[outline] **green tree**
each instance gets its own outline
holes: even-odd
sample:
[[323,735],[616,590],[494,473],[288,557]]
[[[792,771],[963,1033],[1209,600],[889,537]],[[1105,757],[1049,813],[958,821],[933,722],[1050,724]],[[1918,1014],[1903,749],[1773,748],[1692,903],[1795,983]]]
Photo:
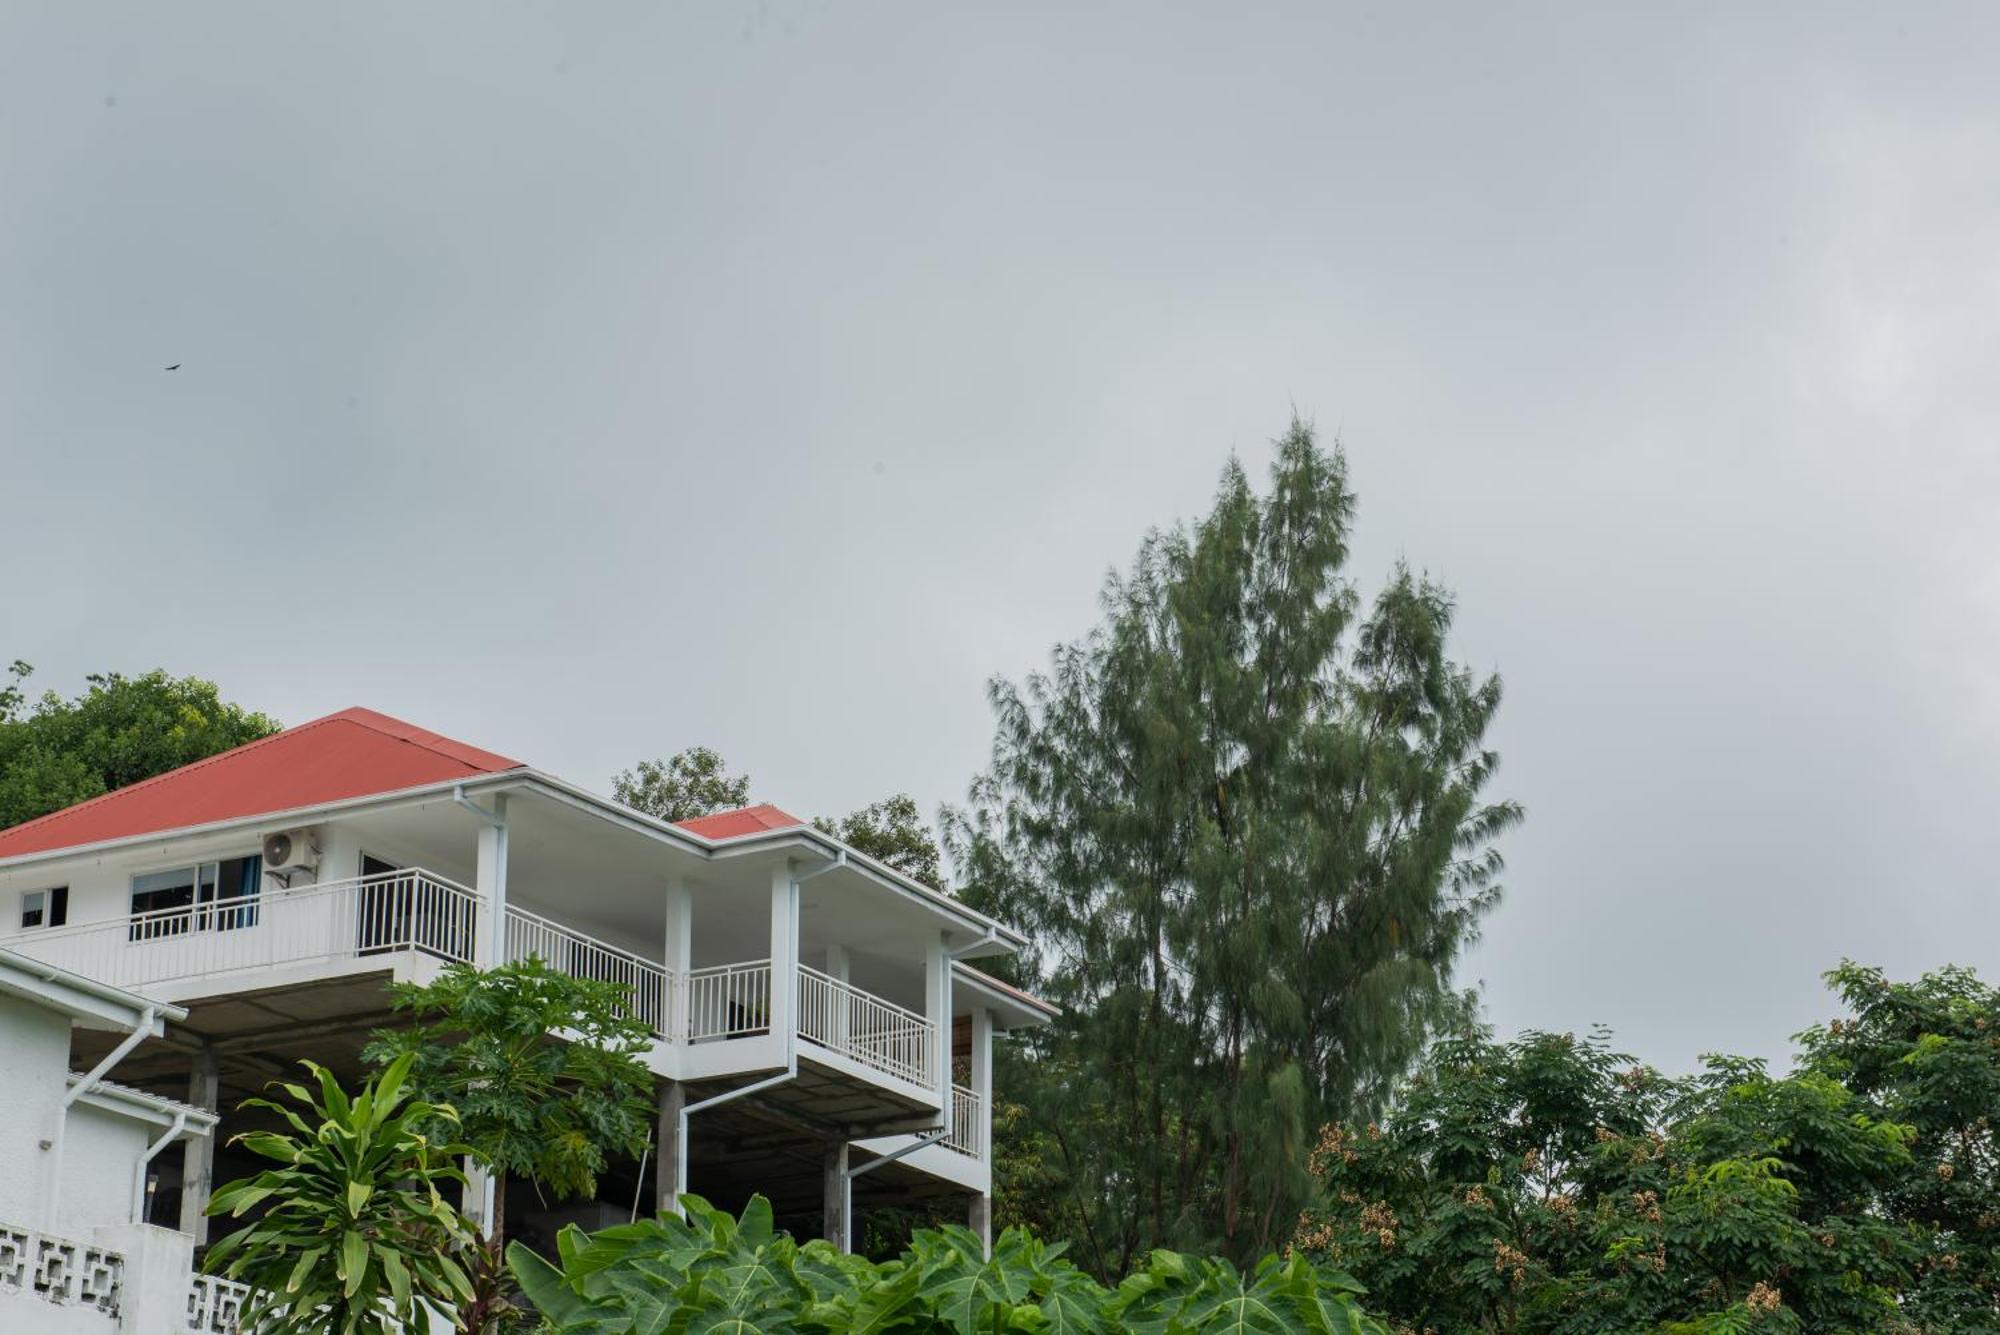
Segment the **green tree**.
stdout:
[[[1698,1076],[1673,1081],[1590,1038],[1532,1033],[1505,1044],[1478,1035],[1440,1040],[1379,1125],[1325,1127],[1313,1154],[1323,1200],[1301,1216],[1294,1246],[1357,1275],[1380,1314],[1417,1330],[1587,1335],[1606,1330],[1714,1335],[1724,1332],[1980,1332],[1998,1329],[1991,1272],[1983,1270],[1996,1198],[1989,1178],[1943,1211],[1932,1208],[1961,1183],[1939,1163],[1957,1163],[1990,1114],[1996,1056],[1976,1023],[1994,996],[1959,969],[1893,988],[1877,972],[1846,966],[1833,975],[1858,1014],[1809,1032],[1807,1058],[1790,1077],[1773,1078],[1759,1061],[1712,1057]],[[1965,1044],[1947,1070],[1924,1071],[1920,1053],[1945,1019],[1961,1027]],[[1883,1093],[1871,1095],[1864,1070],[1882,1077]]]
[[240,1320],[241,1328],[280,1335],[350,1335],[423,1329],[420,1303],[452,1310],[471,1296],[470,1284],[453,1255],[470,1242],[470,1228],[446,1198],[445,1186],[464,1181],[455,1163],[465,1147],[429,1137],[429,1130],[453,1128],[452,1109],[412,1100],[406,1082],[412,1061],[405,1056],[350,1100],[326,1070],[306,1061],[318,1091],[287,1082],[275,1085],[287,1100],[251,1099],[243,1106],[273,1113],[289,1130],[246,1132],[232,1141],[277,1166],[219,1188],[207,1212],[237,1218],[262,1205],[262,1216],[209,1248],[203,1268],[251,1286]]
[[859,851],[926,885],[943,885],[940,849],[929,823],[924,820],[914,799],[907,794],[897,794],[838,819],[816,818],[813,825]]
[[1982,983],[1970,969],[1946,968],[1911,982],[1892,983],[1881,970],[1847,962],[1826,975],[1850,1014],[1800,1034],[1806,1068],[1855,1092],[1876,1116],[1912,1127],[1914,1163],[1876,1201],[1881,1214],[1922,1238],[1917,1281],[1903,1297],[1910,1318],[1925,1331],[2000,1330],[2000,1128],[2000,990]]
[[1463,1014],[1451,967],[1498,894],[1496,837],[1519,819],[1519,807],[1483,795],[1498,760],[1482,741],[1500,701],[1499,681],[1457,667],[1446,654],[1454,606],[1445,590],[1399,566],[1367,609],[1344,573],[1353,508],[1344,459],[1296,420],[1278,447],[1266,496],[1233,461],[1204,520],[1148,536],[1130,572],[1107,582],[1102,624],[1022,685],[992,683],[997,730],[990,769],[973,784],[968,810],[947,814],[947,846],[970,902],[1033,931],[1040,949],[1038,982],[1067,1013],[1000,1074],[1042,1126],[1093,1128],[1059,1147],[1074,1199],[1087,1203],[1079,1252],[1100,1275],[1120,1273],[1152,1246],[1217,1247],[1240,1260],[1281,1240],[1312,1186],[1305,1164],[1315,1126],[1376,1104],[1433,1031]]
[[158,669],[133,678],[114,673],[89,675],[86,690],[70,700],[48,691],[31,702],[25,684],[32,671],[27,663],[15,661],[0,692],[0,828],[17,824],[219,753],[279,730],[274,719],[221,700],[216,684],[196,677],[175,678]]
[[633,769],[621,772],[613,779],[613,795],[618,801],[666,822],[678,822],[749,804],[749,778],[744,775],[731,776],[722,757],[710,748],[695,746],[664,760],[639,762]]
[[392,983],[392,1005],[411,1023],[377,1031],[363,1055],[381,1065],[410,1062],[410,1083],[422,1097],[453,1107],[457,1133],[475,1159],[497,1174],[495,1237],[504,1214],[505,1176],[510,1174],[560,1198],[591,1198],[611,1157],[638,1157],[647,1144],[652,1115],[652,1078],[641,1057],[652,1041],[646,1024],[632,1015],[629,991],[619,984],[571,977],[534,958],[489,970],[453,964],[428,984]]

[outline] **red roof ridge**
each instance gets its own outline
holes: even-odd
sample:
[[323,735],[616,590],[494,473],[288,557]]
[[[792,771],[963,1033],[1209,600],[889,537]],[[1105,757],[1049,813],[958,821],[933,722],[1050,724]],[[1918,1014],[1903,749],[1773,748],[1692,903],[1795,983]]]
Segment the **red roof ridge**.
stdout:
[[[351,724],[403,744],[412,746],[475,771],[491,772],[525,767],[522,762],[477,748],[372,710],[354,706],[290,727],[229,749],[0,830],[0,857],[14,856],[9,848],[23,842],[36,843],[32,836],[78,816],[87,815],[116,800],[129,804],[129,799],[227,762],[232,762],[282,741],[292,741],[318,728],[335,723]],[[22,851],[49,851],[97,840],[87,839],[66,844],[60,841]],[[134,833],[154,833],[177,827],[168,826]]]
[[769,803],[759,803],[674,822],[674,826],[710,839],[721,840],[764,831],[803,826],[805,821]]
[[230,757],[239,756],[290,735],[295,735],[320,725],[338,720],[351,711],[341,711],[288,728],[158,774],[106,792],[17,824],[0,828],[0,835],[10,836],[46,825],[95,807],[113,798],[159,785],[169,779],[196,771]]

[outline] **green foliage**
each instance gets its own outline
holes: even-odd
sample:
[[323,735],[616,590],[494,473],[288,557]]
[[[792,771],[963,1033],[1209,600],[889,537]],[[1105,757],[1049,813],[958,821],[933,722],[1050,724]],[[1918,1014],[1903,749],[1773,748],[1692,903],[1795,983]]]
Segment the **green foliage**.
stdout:
[[588,1235],[572,1227],[559,1237],[559,1265],[515,1244],[508,1257],[523,1290],[558,1335],[651,1335],[655,1332],[805,1334],[1036,1332],[1059,1335],[1130,1331],[1162,1334],[1387,1335],[1358,1309],[1354,1282],[1299,1258],[1269,1258],[1247,1276],[1222,1261],[1158,1251],[1116,1290],[1106,1290],[1067,1261],[1060,1246],[1046,1246],[1022,1230],[1007,1230],[986,1258],[975,1235],[961,1227],[921,1231],[901,1258],[881,1265],[840,1254],[823,1241],[798,1245],[772,1228],[770,1206],[759,1196],[735,1220],[696,1197],[683,1197],[688,1221],[669,1215]]
[[466,1147],[430,1139],[425,1128],[450,1129],[456,1122],[451,1108],[412,1100],[405,1083],[412,1065],[406,1056],[350,1101],[326,1070],[306,1061],[318,1092],[296,1084],[277,1083],[288,1102],[254,1098],[243,1105],[272,1113],[291,1130],[245,1132],[233,1142],[278,1165],[218,1189],[207,1212],[240,1218],[257,1206],[266,1207],[260,1218],[211,1247],[204,1268],[252,1286],[241,1320],[242,1328],[282,1335],[400,1331],[421,1328],[420,1303],[449,1310],[472,1295],[467,1277],[452,1254],[470,1241],[469,1227],[439,1188],[464,1181],[454,1162]]
[[0,828],[14,825],[272,734],[279,726],[271,718],[222,701],[216,684],[195,677],[175,678],[158,669],[132,679],[116,673],[91,675],[84,693],[67,700],[50,691],[31,702],[24,685],[32,669],[20,660],[12,663],[7,684],[0,687]]
[[749,798],[749,778],[744,775],[729,776],[722,756],[707,747],[691,747],[661,761],[642,761],[633,769],[619,773],[613,780],[613,795],[619,802],[669,822],[677,822],[747,805]]
[[1495,838],[1520,818],[1518,807],[1483,796],[1498,759],[1481,741],[1500,703],[1499,681],[1461,669],[1446,653],[1454,608],[1445,590],[1399,566],[1368,608],[1344,572],[1353,507],[1344,460],[1297,420],[1279,446],[1266,495],[1232,462],[1206,519],[1147,538],[1131,571],[1106,584],[1103,623],[1083,640],[1058,648],[1049,672],[991,686],[998,726],[990,770],[973,785],[969,810],[947,815],[947,846],[971,903],[1030,931],[1041,948],[1036,982],[1067,1014],[999,1068],[999,1081],[1050,1134],[1063,1187],[1047,1198],[1079,1213],[1078,1257],[1102,1277],[1120,1273],[1157,1245],[1220,1250],[1241,1261],[1280,1240],[1313,1188],[1305,1163],[1316,1125],[1374,1107],[1432,1033],[1464,1012],[1450,970],[1498,894]]
[[1902,1295],[1910,1319],[1926,1331],[2000,1330],[2000,1145],[1994,1121],[2000,1117],[2000,990],[1982,983],[1970,969],[1947,968],[1910,983],[1891,983],[1880,970],[1845,962],[1826,976],[1851,1013],[1800,1035],[1807,1068],[1841,1084],[1866,1100],[1875,1115],[1912,1128],[1912,1165],[1875,1202],[1885,1219],[1913,1231],[1920,1240],[1917,1282]]
[[1957,968],[1894,986],[1878,972],[1847,965],[1829,975],[1854,1013],[1802,1035],[1806,1055],[1793,1075],[1774,1079],[1755,1061],[1711,1058],[1702,1075],[1674,1081],[1609,1050],[1602,1039],[1532,1033],[1505,1045],[1475,1035],[1438,1042],[1380,1125],[1326,1127],[1312,1156],[1323,1203],[1301,1216],[1294,1246],[1358,1275],[1382,1314],[1414,1329],[1465,1332],[1727,1331],[1978,1332],[2000,1329],[2000,1288],[1993,1268],[2000,1209],[1991,1121],[2000,1105],[2000,997]]
[[454,964],[429,984],[392,984],[393,1006],[412,1020],[408,1026],[378,1031],[363,1054],[376,1063],[410,1064],[410,1083],[424,1097],[453,1106],[460,1137],[482,1164],[533,1182],[561,1197],[591,1197],[610,1157],[638,1157],[646,1143],[652,1115],[652,1080],[640,1056],[651,1045],[648,1028],[630,1014],[627,990],[618,984],[575,978],[532,959],[489,970]]
[[929,825],[923,818],[913,798],[906,794],[897,794],[859,810],[837,821],[824,817],[813,820],[816,827],[842,840],[854,849],[930,886],[943,884],[940,849]]

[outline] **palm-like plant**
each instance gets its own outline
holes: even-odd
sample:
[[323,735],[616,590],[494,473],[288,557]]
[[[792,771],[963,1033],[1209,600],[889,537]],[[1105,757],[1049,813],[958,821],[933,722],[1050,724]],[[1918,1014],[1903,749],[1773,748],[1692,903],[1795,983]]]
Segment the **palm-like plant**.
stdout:
[[405,1086],[412,1059],[405,1056],[350,1101],[329,1072],[310,1061],[303,1063],[318,1084],[317,1093],[297,1084],[275,1082],[288,1101],[255,1098],[242,1105],[272,1111],[292,1130],[245,1132],[232,1140],[277,1165],[217,1190],[208,1213],[239,1218],[260,1204],[268,1207],[260,1218],[220,1241],[207,1255],[204,1268],[251,1286],[242,1316],[242,1328],[277,1335],[356,1335],[421,1328],[423,1306],[453,1309],[472,1295],[468,1278],[451,1254],[471,1240],[470,1226],[439,1189],[442,1183],[464,1181],[455,1163],[466,1147],[432,1140],[423,1128],[457,1125],[451,1108],[412,1100]]

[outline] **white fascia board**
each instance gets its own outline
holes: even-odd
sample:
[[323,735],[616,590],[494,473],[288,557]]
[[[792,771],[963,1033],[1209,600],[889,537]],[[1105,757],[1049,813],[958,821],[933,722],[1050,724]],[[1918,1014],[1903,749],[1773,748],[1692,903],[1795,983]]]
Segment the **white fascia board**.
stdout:
[[147,1034],[156,1037],[163,1035],[166,1020],[183,1021],[188,1013],[183,1007],[153,1000],[5,949],[0,949],[0,991],[69,1015],[74,1020],[92,1028],[135,1030],[150,1018]]
[[518,783],[525,771],[518,769],[444,781],[338,801],[156,831],[0,858],[0,872],[154,845],[163,845],[246,829],[310,825],[317,820],[417,804],[451,794],[457,788],[472,790]]
[[1005,1021],[1001,1027],[1010,1029],[1041,1026],[1049,1023],[1062,1014],[1061,1007],[1003,983],[967,966],[955,962],[953,969],[954,989],[963,987],[979,996],[996,1014],[996,1018]]
[[0,872],[249,829],[308,825],[320,820],[421,803],[462,790],[470,791],[527,788],[684,851],[712,861],[797,842],[823,857],[845,852],[851,866],[882,885],[961,921],[979,935],[991,935],[999,953],[1015,953],[1026,946],[1028,938],[936,889],[903,874],[807,824],[756,832],[716,841],[643,813],[552,775],[526,766],[332,802],[0,858]]
[[[185,1133],[192,1135],[208,1135],[219,1122],[219,1114],[133,1088],[101,1079],[78,1097],[78,1102],[109,1112],[160,1126],[172,1126],[177,1117],[184,1118]],[[82,1073],[70,1072],[67,1081],[73,1088],[84,1078]]]
[[1028,938],[936,889],[883,864],[808,823],[752,832],[719,840],[709,839],[537,770],[508,772],[520,778],[523,786],[542,790],[552,797],[589,810],[603,818],[715,861],[796,844],[819,856],[831,857],[845,851],[850,866],[882,885],[960,920],[981,935],[991,934],[1000,950],[991,953],[1012,953],[1026,946]]

